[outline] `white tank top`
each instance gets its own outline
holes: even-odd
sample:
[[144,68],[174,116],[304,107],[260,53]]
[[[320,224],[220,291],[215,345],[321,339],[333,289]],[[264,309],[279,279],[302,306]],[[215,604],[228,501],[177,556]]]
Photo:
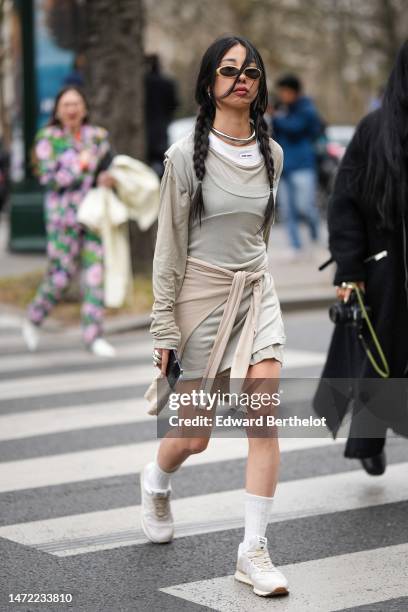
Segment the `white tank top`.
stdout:
[[259,145],[257,141],[253,144],[241,146],[237,146],[228,144],[211,132],[209,134],[209,146],[221,154],[242,165],[250,166],[258,164],[262,156],[262,155],[259,149]]

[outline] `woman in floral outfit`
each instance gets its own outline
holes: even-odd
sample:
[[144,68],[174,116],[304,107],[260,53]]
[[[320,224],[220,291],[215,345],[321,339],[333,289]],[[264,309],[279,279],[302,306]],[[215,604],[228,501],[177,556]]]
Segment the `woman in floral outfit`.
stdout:
[[103,249],[100,237],[77,222],[77,212],[79,204],[91,187],[96,184],[112,187],[115,181],[103,168],[107,166],[112,156],[107,130],[88,124],[88,106],[84,95],[78,87],[66,86],[57,96],[53,113],[49,123],[36,134],[34,153],[36,173],[40,183],[46,187],[45,204],[45,216],[47,236],[47,251],[49,263],[45,277],[27,311],[28,316],[23,325],[23,335],[29,350],[36,350],[39,340],[38,327],[60,298],[79,265],[84,270],[84,289],[81,313],[83,338],[86,345],[93,353],[104,356],[114,356],[115,350],[102,337],[103,303]]

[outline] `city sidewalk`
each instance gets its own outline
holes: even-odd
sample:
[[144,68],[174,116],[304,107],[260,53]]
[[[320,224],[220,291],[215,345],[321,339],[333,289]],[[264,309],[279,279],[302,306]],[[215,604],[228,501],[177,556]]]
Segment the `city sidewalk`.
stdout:
[[321,307],[327,305],[335,300],[335,289],[333,285],[333,280],[335,268],[334,264],[329,265],[323,270],[319,272],[318,267],[330,258],[330,253],[327,247],[328,237],[326,223],[322,221],[320,231],[320,239],[318,244],[312,249],[306,226],[301,226],[301,237],[304,247],[302,255],[295,261],[291,258],[292,253],[289,247],[286,230],[284,224],[277,224],[272,228],[268,247],[270,267],[281,304],[283,310],[298,310]]
[[[318,266],[329,258],[329,253],[327,247],[327,231],[322,223],[320,245],[314,249],[310,249],[306,228],[302,227],[302,235],[305,246],[304,256],[295,262],[291,260],[285,228],[280,223],[272,228],[268,250],[271,269],[283,312],[315,308],[326,307],[335,300],[335,292],[332,280],[335,266],[331,265],[322,271],[318,271]],[[7,248],[8,228],[7,219],[4,215],[0,221],[0,278],[17,276],[46,269],[46,257],[42,254],[24,254],[8,253]],[[112,333],[146,327],[150,324],[149,312],[144,315],[119,315],[106,320],[106,333]],[[0,304],[0,313],[21,316],[22,312],[5,305]],[[46,324],[51,328],[56,329],[61,328],[61,323],[51,320]]]

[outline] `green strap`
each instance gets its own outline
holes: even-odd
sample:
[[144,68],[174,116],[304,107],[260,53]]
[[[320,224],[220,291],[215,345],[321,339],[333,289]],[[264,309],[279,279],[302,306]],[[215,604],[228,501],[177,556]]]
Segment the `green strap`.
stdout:
[[384,370],[377,364],[364,338],[360,332],[358,336],[364,345],[367,356],[376,372],[383,378],[388,378],[390,375],[390,371],[389,366],[380,344],[377,336],[369,318],[369,317],[362,298],[360,289],[356,283],[348,283],[355,289],[360,306],[363,314],[363,318],[366,322],[375,346],[381,359],[384,369]]

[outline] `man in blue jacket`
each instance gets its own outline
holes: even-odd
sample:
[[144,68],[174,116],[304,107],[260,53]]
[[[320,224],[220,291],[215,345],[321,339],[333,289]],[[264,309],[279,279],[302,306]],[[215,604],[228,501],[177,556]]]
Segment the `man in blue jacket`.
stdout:
[[284,154],[284,165],[279,187],[278,196],[287,228],[294,258],[300,254],[302,246],[300,237],[298,224],[300,215],[304,218],[309,228],[310,236],[313,243],[317,243],[319,235],[319,214],[316,204],[317,174],[316,157],[314,143],[321,133],[322,125],[318,112],[312,100],[302,93],[302,83],[296,75],[287,75],[280,78],[276,84],[280,105],[273,115],[272,120],[273,136],[283,148]]

